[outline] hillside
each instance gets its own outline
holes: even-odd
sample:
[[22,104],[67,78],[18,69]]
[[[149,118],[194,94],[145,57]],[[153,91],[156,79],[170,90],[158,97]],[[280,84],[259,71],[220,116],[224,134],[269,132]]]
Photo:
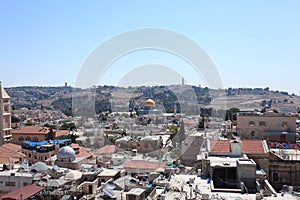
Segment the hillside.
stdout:
[[87,95],[95,104],[95,109],[97,113],[104,111],[127,111],[132,108],[142,107],[145,99],[150,98],[154,100],[157,106],[165,112],[174,112],[174,108],[178,112],[182,112],[188,114],[199,114],[199,108],[212,108],[215,110],[223,110],[227,108],[236,107],[242,110],[252,110],[266,108],[272,108],[282,112],[298,112],[300,105],[300,97],[294,94],[290,95],[287,92],[271,91],[267,88],[237,88],[235,89],[231,88],[224,90],[211,90],[207,88],[203,88],[196,86],[176,85],[170,86],[148,86],[123,88],[111,86],[98,86],[88,90],[69,87],[38,87],[32,86],[5,88],[11,97],[12,104],[14,109],[25,107],[32,109],[39,108],[57,109],[61,110],[68,115],[72,115],[72,97],[76,96],[77,99],[81,99],[83,108],[85,103],[88,104],[86,100]]

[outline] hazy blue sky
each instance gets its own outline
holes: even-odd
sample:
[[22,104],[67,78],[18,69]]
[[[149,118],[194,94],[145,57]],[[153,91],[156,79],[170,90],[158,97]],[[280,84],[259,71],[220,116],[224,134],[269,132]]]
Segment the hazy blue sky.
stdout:
[[[0,0],[0,65],[1,69],[0,78],[5,87],[24,85],[62,85],[67,81],[70,85],[74,84],[82,64],[92,51],[103,42],[117,34],[134,29],[146,27],[156,27],[174,30],[189,37],[198,43],[211,58],[220,74],[225,87],[264,87],[268,86],[272,89],[299,93],[300,87],[299,81],[300,45],[300,1],[206,1],[72,1],[22,1]],[[193,77],[193,70],[188,65],[172,55],[149,50],[142,52],[136,52],[121,59],[111,66],[107,73],[98,83],[105,84],[115,84],[129,71],[138,65],[146,65],[150,63],[164,64],[184,75],[190,84],[205,84],[197,77]]]

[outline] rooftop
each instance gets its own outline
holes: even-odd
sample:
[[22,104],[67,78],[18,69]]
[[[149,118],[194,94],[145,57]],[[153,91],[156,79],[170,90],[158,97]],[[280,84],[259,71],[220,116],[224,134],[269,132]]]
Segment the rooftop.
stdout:
[[116,148],[115,145],[108,145],[104,146],[100,148],[95,151],[95,155],[107,154],[111,154],[115,152]]
[[23,158],[24,156],[21,152],[21,146],[19,145],[14,144],[10,143],[8,143],[0,146],[0,150],[1,154],[0,155],[0,164],[9,164],[9,159],[14,162],[19,162],[20,158]]
[[0,81],[0,98],[4,98],[9,99],[10,97],[2,86]]
[[[267,153],[267,146],[263,140],[241,140],[242,148],[243,153],[248,154],[262,154]],[[230,143],[233,141],[227,140],[211,140],[210,143],[211,148],[211,152],[216,153],[230,153],[231,151]]]
[[22,172],[18,172],[18,169],[14,169],[12,170],[2,171],[0,172],[0,176],[11,176],[13,173],[13,176],[26,177],[32,177],[34,176],[30,173]]
[[230,141],[228,140],[211,140],[210,143],[211,148],[211,152],[222,152],[229,153],[230,151]]
[[34,185],[30,185],[28,186],[22,187],[12,191],[7,194],[0,197],[0,199],[8,199],[12,200],[19,199],[20,196],[21,198],[22,199],[27,199],[38,193],[43,190],[44,190],[44,187],[42,187]]
[[159,168],[164,168],[166,165],[166,163],[162,162],[150,162],[138,160],[133,160],[131,161],[127,161],[124,166],[124,168],[129,168],[140,169],[144,169],[155,170]]
[[48,134],[50,131],[50,129],[46,127],[36,126],[24,126],[17,130],[13,131],[12,130],[12,134]]
[[121,171],[117,170],[109,169],[105,169],[97,176],[114,176],[116,175]]

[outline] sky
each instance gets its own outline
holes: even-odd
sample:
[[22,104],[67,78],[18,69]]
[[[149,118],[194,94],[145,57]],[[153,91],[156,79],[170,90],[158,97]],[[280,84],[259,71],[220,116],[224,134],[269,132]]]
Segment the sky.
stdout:
[[[5,88],[26,85],[51,86],[62,86],[66,81],[70,86],[74,85],[82,67],[93,51],[106,41],[122,33],[133,30],[147,28],[157,28],[171,30],[189,38],[199,45],[206,53],[214,64],[221,78],[224,87],[270,87],[270,89],[299,94],[300,90],[299,78],[300,48],[300,1],[278,1],[274,0],[258,1],[153,1],[70,1],[22,1],[0,0],[0,79]],[[206,85],[205,77],[196,73],[191,65],[178,56],[171,53],[153,49],[143,49],[121,56],[112,63],[98,80],[97,84],[118,85],[129,74],[137,68],[154,64],[166,66],[185,78],[186,83],[194,85]],[[171,85],[178,80],[171,80]],[[114,51],[113,48],[106,51]]]

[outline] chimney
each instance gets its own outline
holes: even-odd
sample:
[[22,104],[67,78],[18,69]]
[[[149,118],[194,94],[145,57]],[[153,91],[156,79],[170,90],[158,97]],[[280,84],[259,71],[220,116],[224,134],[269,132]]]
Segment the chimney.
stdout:
[[231,155],[234,157],[241,157],[242,155],[242,143],[239,141],[235,140],[231,142],[230,145],[231,151]]

